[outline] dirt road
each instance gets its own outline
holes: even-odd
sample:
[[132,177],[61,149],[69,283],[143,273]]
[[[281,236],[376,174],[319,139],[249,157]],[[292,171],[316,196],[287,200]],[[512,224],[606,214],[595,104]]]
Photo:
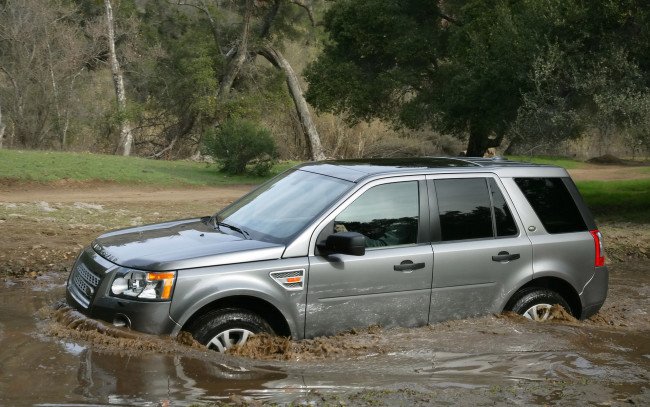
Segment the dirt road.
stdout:
[[[121,331],[57,308],[63,302],[66,273],[80,248],[108,229],[172,219],[211,214],[253,187],[157,189],[90,182],[65,181],[49,185],[0,183],[0,341],[0,405],[130,405],[153,406],[204,404],[256,405],[261,402],[289,405],[502,405],[641,405],[650,403],[650,289],[646,234],[633,234],[647,226],[609,225],[632,250],[610,261],[611,278],[608,299],[600,313],[583,323],[561,317],[549,323],[535,324],[515,316],[495,316],[442,323],[423,328],[383,330],[378,327],[331,337],[290,343],[262,342],[250,349],[259,359],[219,355],[185,342]],[[577,180],[604,180],[650,176],[630,169],[606,167],[572,173]]]

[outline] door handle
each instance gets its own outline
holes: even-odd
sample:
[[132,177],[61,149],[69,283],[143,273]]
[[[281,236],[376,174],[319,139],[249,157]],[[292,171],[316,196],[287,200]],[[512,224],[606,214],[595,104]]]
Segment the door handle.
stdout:
[[394,265],[394,270],[408,273],[418,269],[421,269],[425,267],[425,263],[413,263],[413,262],[409,260],[404,260],[406,261],[402,261],[399,265]]
[[497,256],[492,256],[492,261],[499,262],[507,262],[512,260],[516,260],[520,258],[520,254],[516,253],[514,254],[510,254],[506,251],[500,251]]

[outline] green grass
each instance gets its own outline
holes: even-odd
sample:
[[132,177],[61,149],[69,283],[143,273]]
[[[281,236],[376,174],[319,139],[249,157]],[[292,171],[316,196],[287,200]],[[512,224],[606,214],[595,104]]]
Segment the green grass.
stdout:
[[[233,176],[219,171],[219,165],[181,161],[163,161],[121,156],[34,151],[0,150],[0,178],[7,178],[45,182],[68,178],[80,180],[90,180],[94,179],[119,183],[158,186],[199,186],[249,184],[259,184],[270,177]],[[650,179],[636,180],[603,182],[595,181],[588,181],[576,183],[586,202],[600,221],[624,221],[650,223]],[[534,157],[532,161],[536,163],[557,165],[567,168],[579,168],[583,163],[574,160],[548,157]],[[298,163],[288,162],[274,166],[272,176]],[[649,173],[650,167],[643,167],[638,170]],[[530,158],[522,156],[510,159],[527,160]]]
[[95,180],[111,181],[122,184],[142,184],[160,186],[197,186],[247,184],[255,184],[263,182],[271,176],[275,175],[296,164],[296,162],[289,162],[275,165],[269,177],[258,177],[250,175],[231,175],[221,172],[217,164],[198,163],[187,161],[164,161],[122,156],[35,151],[0,150],[0,178],[9,178],[21,180],[31,180],[44,182],[67,178],[82,180]]
[[584,162],[567,158],[556,157],[540,156],[534,156],[523,155],[519,156],[508,156],[507,159],[518,161],[529,162],[537,164],[541,164],[554,165],[562,167],[566,169],[574,169],[582,167],[584,164]]
[[645,223],[650,223],[650,179],[641,179],[639,180],[613,181],[604,182],[602,181],[589,181],[575,182],[578,188],[590,208],[599,221],[621,221]]

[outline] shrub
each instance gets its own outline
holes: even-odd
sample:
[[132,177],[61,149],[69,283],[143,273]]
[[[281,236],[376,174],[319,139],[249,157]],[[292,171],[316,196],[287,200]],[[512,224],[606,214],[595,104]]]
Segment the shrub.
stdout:
[[225,171],[231,174],[241,174],[245,172],[248,164],[254,162],[251,171],[254,175],[261,176],[267,175],[272,167],[276,154],[276,146],[269,129],[264,128],[249,120],[228,120],[219,127],[205,135],[203,143],[204,147],[203,152],[221,163]]

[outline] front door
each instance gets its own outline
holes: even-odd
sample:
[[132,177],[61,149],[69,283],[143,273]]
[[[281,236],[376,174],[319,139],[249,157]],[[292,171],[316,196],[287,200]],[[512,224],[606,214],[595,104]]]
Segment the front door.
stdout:
[[330,233],[349,231],[359,232],[366,237],[366,253],[362,256],[334,254],[328,256],[316,255],[310,257],[306,319],[306,337],[328,335],[354,328],[359,329],[378,324],[385,328],[397,326],[415,326],[427,324],[428,319],[433,263],[432,249],[422,228],[428,224],[428,210],[425,185],[422,179],[410,177],[388,182],[377,182],[362,189],[329,217],[319,236],[319,240],[324,238]]

